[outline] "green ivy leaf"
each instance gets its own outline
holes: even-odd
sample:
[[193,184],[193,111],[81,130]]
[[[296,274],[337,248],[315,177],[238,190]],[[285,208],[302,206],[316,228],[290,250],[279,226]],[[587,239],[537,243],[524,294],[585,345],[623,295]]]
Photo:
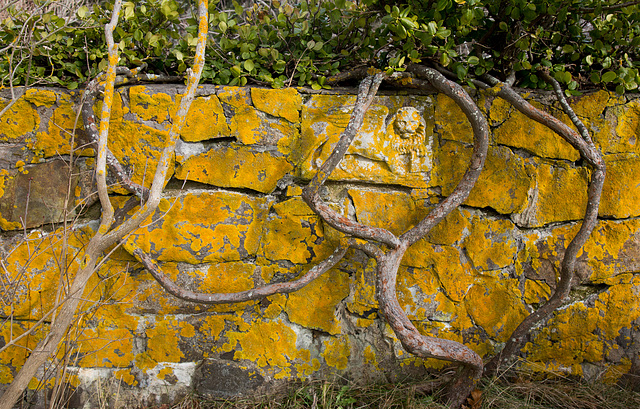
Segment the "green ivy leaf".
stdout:
[[611,71],[608,71],[602,75],[601,80],[602,82],[607,83],[614,81],[617,77],[617,75],[615,72]]

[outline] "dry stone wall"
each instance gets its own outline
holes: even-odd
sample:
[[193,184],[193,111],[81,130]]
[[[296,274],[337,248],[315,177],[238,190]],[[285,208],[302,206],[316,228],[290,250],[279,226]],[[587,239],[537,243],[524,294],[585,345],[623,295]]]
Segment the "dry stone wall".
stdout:
[[[298,292],[234,305],[205,306],[181,301],[165,292],[130,254],[138,246],[158,260],[165,272],[183,287],[200,292],[234,292],[293,279],[331,254],[342,235],[321,222],[300,198],[301,189],[315,173],[346,126],[356,96],[349,94],[316,94],[291,88],[282,90],[204,86],[191,108],[158,211],[108,256],[87,288],[85,312],[68,337],[69,379],[79,402],[94,402],[101,388],[117,388],[120,404],[170,400],[193,389],[207,396],[228,397],[261,391],[277,383],[310,377],[343,376],[367,382],[415,376],[444,365],[442,361],[416,359],[404,351],[378,312],[373,275],[374,263],[354,250],[336,267]],[[520,321],[547,299],[556,282],[563,249],[577,231],[586,205],[588,173],[575,150],[548,129],[527,119],[503,100],[479,93],[475,98],[491,123],[492,139],[485,169],[467,201],[407,252],[400,270],[397,290],[402,306],[423,333],[461,341],[485,357],[495,355]],[[0,227],[3,239],[0,347],[34,324],[55,304],[59,288],[78,267],[77,254],[96,229],[99,210],[92,192],[93,149],[87,143],[77,111],[80,94],[64,90],[30,89],[0,120]],[[597,91],[571,102],[604,153],[608,168],[598,224],[579,257],[576,286],[567,304],[531,333],[517,365],[526,370],[577,375],[611,383],[640,372],[640,99]],[[359,134],[321,194],[344,216],[399,234],[416,224],[436,202],[451,192],[465,170],[472,150],[471,126],[453,101],[442,95],[394,94],[377,96]],[[181,86],[167,85],[120,87],[114,101],[109,146],[137,183],[150,185]],[[42,334],[37,332],[0,353],[0,384],[8,384]],[[570,123],[547,94],[529,96],[539,106]],[[129,198],[115,183],[111,188],[113,205],[121,209]]]

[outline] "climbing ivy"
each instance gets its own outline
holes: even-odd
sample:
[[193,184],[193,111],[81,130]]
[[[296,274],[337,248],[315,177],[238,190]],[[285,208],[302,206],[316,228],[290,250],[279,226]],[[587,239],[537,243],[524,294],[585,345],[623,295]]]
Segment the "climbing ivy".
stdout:
[[[390,71],[401,71],[411,62],[444,68],[464,82],[487,73],[502,79],[513,78],[516,85],[527,88],[547,88],[548,84],[540,79],[539,69],[547,70],[572,93],[594,86],[614,89],[619,93],[637,90],[639,85],[640,1],[598,0],[408,0],[401,2],[382,0],[275,0],[264,2],[223,0],[210,3],[210,35],[203,81],[217,84],[240,85],[255,83],[276,87],[295,86],[327,87],[326,78],[362,66],[372,66]],[[82,6],[74,15],[62,17],[51,12],[31,13],[11,8],[0,25],[0,43],[6,54],[0,58],[0,84],[4,86],[40,83],[76,87],[92,78],[106,66],[106,53],[102,29],[112,6],[108,1],[92,7]],[[190,2],[171,0],[142,0],[123,3],[123,22],[114,34],[121,51],[121,65],[134,66],[146,63],[149,71],[159,74],[182,75],[192,58],[197,26]]]

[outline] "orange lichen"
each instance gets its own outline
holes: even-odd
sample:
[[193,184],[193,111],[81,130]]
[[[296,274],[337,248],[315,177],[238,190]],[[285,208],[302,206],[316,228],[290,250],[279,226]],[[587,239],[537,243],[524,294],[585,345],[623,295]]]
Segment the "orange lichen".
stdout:
[[337,334],[341,332],[341,325],[340,321],[336,315],[336,308],[338,303],[348,296],[349,292],[348,275],[338,270],[332,269],[302,289],[290,294],[285,309],[290,321],[308,328],[312,328],[324,331],[330,334]]
[[324,347],[324,350],[321,354],[328,366],[341,370],[346,369],[349,359],[351,347],[351,342],[349,337],[345,336],[339,336],[337,337],[333,337],[323,343]]
[[302,97],[296,89],[292,88],[287,88],[279,90],[274,90],[255,88],[251,88],[251,96],[253,103],[257,109],[274,116],[285,118],[290,122],[299,122],[299,114],[302,104]]
[[296,344],[297,337],[295,332],[280,320],[275,321],[255,321],[251,325],[245,332],[230,331],[226,333],[229,342],[222,346],[223,351],[235,350],[234,359],[246,359],[256,363],[259,367],[265,367],[269,366],[278,370],[275,376],[276,380],[290,376],[291,361],[295,358]]
[[148,327],[145,331],[147,338],[147,345],[146,350],[135,357],[136,366],[145,371],[154,367],[161,362],[179,362],[185,356],[178,345],[179,337],[177,329],[179,328],[177,321],[173,320],[157,320],[154,325]]

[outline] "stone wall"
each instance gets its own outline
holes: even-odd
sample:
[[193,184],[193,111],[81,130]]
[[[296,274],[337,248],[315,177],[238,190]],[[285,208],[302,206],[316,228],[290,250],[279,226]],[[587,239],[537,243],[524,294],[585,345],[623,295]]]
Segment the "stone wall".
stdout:
[[[225,397],[251,393],[295,379],[338,375],[367,382],[422,376],[427,368],[442,368],[442,361],[415,359],[404,351],[378,313],[371,260],[354,250],[336,267],[298,292],[240,304],[209,307],[180,301],[164,291],[130,254],[136,246],[151,254],[174,280],[185,288],[205,292],[234,292],[297,277],[330,254],[342,236],[321,222],[300,198],[301,189],[315,173],[346,125],[356,97],[350,94],[314,94],[294,89],[279,90],[204,86],[192,105],[158,211],[107,257],[87,288],[85,312],[68,338],[70,384],[77,387],[76,401],[93,402],[101,392],[117,389],[119,404],[171,400],[193,388],[203,395]],[[399,273],[398,294],[405,311],[423,333],[461,341],[487,358],[497,353],[519,321],[546,300],[555,284],[564,248],[577,230],[586,205],[588,173],[575,150],[548,129],[525,118],[502,100],[481,94],[475,96],[493,131],[486,166],[468,201],[407,252]],[[30,89],[0,120],[0,226],[3,239],[0,346],[34,324],[55,304],[59,286],[78,267],[77,254],[95,231],[100,210],[91,195],[94,158],[76,113],[81,94],[64,90]],[[579,257],[576,287],[566,305],[530,335],[522,351],[521,369],[578,375],[611,383],[640,370],[640,99],[598,91],[573,100],[573,106],[604,153],[608,169],[598,224]],[[473,139],[468,121],[452,101],[443,95],[414,96],[395,93],[376,97],[360,132],[322,194],[344,216],[400,234],[418,222],[436,202],[451,192],[466,169]],[[120,87],[114,105],[108,145],[138,183],[149,185],[169,126],[179,85]],[[0,354],[0,384],[9,384],[25,358],[25,347],[33,347],[43,333],[36,332]],[[548,95],[534,95],[535,104],[570,123]],[[118,209],[130,198],[114,184],[112,201]]]

